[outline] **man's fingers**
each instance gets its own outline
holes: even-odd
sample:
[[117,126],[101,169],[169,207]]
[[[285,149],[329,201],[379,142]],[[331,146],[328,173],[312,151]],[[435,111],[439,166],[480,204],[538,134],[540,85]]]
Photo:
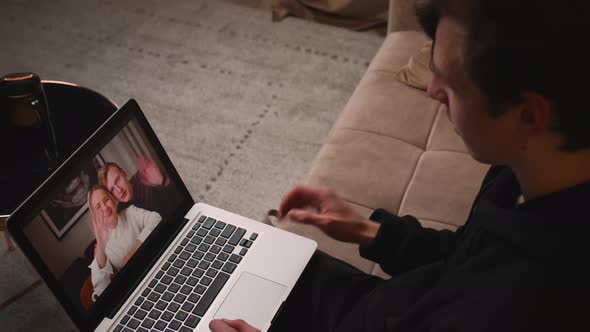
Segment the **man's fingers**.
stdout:
[[325,220],[324,217],[316,213],[311,212],[306,210],[298,209],[292,209],[287,216],[290,220],[297,222],[319,226],[323,224]]
[[291,210],[297,208],[302,208],[310,205],[314,207],[318,208],[321,202],[321,189],[312,187],[302,186],[298,186],[286,194],[281,203],[279,209],[279,214],[278,218],[283,219],[287,214]]
[[258,332],[260,331],[251,326],[243,320],[239,319],[235,320],[223,319],[223,323],[224,322],[231,327],[240,332]]
[[215,319],[211,321],[209,325],[209,329],[213,332],[238,332],[238,331],[229,325],[223,320],[219,319]]

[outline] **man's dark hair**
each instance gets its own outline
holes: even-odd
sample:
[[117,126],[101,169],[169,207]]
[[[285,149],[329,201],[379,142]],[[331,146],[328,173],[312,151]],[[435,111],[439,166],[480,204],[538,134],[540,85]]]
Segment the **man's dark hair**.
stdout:
[[466,34],[464,58],[467,73],[488,99],[493,115],[499,115],[510,105],[521,101],[523,93],[536,92],[548,98],[554,106],[552,129],[564,136],[563,150],[572,151],[590,148],[590,91],[587,91],[586,81],[590,79],[590,54],[586,42],[590,28],[590,1],[586,0],[427,0],[418,2],[415,10],[424,32],[434,40],[439,20],[443,17],[450,17],[465,27]]

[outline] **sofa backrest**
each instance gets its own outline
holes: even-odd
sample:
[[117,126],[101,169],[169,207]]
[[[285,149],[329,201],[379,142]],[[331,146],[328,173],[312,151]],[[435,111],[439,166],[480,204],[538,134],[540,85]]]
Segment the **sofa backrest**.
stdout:
[[421,30],[417,20],[414,11],[414,7],[417,0],[390,0],[389,8],[388,29],[388,33],[400,31],[419,31]]

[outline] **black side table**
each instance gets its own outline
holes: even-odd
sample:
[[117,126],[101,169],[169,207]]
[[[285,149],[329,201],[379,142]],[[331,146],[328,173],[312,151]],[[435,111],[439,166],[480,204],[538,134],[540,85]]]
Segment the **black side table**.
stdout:
[[[64,161],[111,115],[119,108],[115,103],[96,91],[70,83],[46,80],[42,81],[55,132],[59,154],[59,163]],[[24,169],[17,174],[0,177],[0,187],[3,188],[0,200],[0,231],[4,228],[4,223],[9,214],[37,188],[50,174],[50,172],[36,173]],[[9,158],[2,162],[10,162]]]

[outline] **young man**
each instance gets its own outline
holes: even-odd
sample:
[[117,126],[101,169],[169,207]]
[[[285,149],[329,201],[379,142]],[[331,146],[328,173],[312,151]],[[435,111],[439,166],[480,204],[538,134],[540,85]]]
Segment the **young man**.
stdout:
[[124,168],[113,162],[106,162],[98,173],[99,184],[107,188],[119,202],[119,209],[121,210],[132,204],[145,210],[158,212],[163,218],[168,216],[175,201],[176,195],[174,188],[169,188],[170,181],[165,174],[161,172],[157,165],[152,161],[140,157],[137,162],[137,173],[130,177]]
[[[578,47],[590,29],[590,3],[582,0],[430,0],[420,4],[417,13],[423,28],[434,40],[432,66],[434,77],[428,89],[429,95],[448,106],[448,115],[475,160],[494,165],[487,174],[465,225],[455,232],[425,229],[411,216],[398,216],[377,209],[368,220],[363,219],[329,189],[298,187],[285,196],[279,213],[293,220],[317,226],[335,239],[361,244],[360,255],[379,263],[393,278],[387,281],[366,274],[319,252],[313,258],[271,330],[278,331],[590,331],[590,321],[585,318],[590,312],[589,262],[590,258],[590,141],[590,109],[586,106],[585,79],[590,72],[588,47]],[[215,320],[210,325],[213,331],[255,331],[246,322]],[[300,208],[312,205],[318,214]]]

